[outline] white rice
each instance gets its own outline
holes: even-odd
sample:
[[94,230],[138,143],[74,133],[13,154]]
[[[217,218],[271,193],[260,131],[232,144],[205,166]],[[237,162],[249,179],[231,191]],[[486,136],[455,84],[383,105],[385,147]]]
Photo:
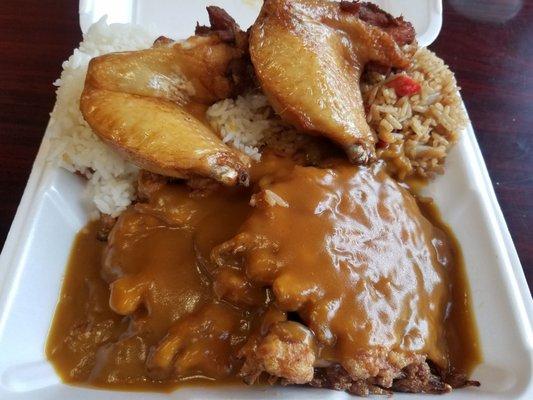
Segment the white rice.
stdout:
[[79,101],[83,88],[88,64],[91,58],[107,53],[117,51],[137,50],[150,47],[157,36],[137,26],[129,24],[107,24],[104,17],[89,29],[79,46],[62,66],[63,70],[60,78],[53,84],[58,86],[56,104],[51,116],[50,126],[51,140],[51,156],[49,161],[70,171],[80,173],[88,179],[86,194],[98,211],[115,216],[121,213],[131,202],[135,196],[134,183],[139,169],[127,161],[106,145],[95,135],[83,118],[79,109]]
[[265,144],[265,140],[271,135],[287,129],[287,126],[275,115],[273,110],[270,106],[267,99],[262,93],[255,92],[239,96],[235,99],[224,99],[212,105],[207,111],[206,116],[213,129],[218,132],[224,142],[242,151],[256,161],[260,160],[260,148]]

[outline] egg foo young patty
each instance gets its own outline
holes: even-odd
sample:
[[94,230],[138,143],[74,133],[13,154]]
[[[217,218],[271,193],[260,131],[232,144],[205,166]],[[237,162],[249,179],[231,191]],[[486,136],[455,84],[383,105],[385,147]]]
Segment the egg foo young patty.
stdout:
[[455,301],[451,291],[452,273],[457,270],[456,250],[447,235],[423,216],[414,198],[386,174],[381,166],[356,167],[339,160],[320,168],[299,166],[285,158],[269,155],[252,172],[254,182],[251,188],[226,188],[203,181],[186,184],[148,173],[141,174],[138,191],[140,199],[119,217],[104,244],[98,244],[94,228],[76,245],[48,343],[47,354],[66,381],[105,387],[169,389],[195,376],[221,381],[240,377],[252,384],[261,376],[287,384],[303,384],[347,390],[354,394],[383,393],[393,390],[424,392],[445,392],[470,383],[465,376],[475,356],[466,360],[453,354],[447,338],[459,338],[461,348],[473,345],[468,326],[450,324],[450,311],[466,305]]

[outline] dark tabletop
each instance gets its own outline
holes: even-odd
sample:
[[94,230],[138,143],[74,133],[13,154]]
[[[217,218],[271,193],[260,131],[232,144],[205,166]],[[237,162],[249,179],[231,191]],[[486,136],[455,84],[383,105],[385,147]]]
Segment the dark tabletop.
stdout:
[[[531,150],[533,140],[533,0],[445,0],[443,27],[438,40],[430,47],[448,63],[456,74],[501,206],[519,254],[529,285],[533,286],[533,154]],[[81,39],[78,17],[78,0],[0,0],[0,245],[4,242],[21,197],[55,100],[53,82],[60,74],[62,61],[66,59]]]

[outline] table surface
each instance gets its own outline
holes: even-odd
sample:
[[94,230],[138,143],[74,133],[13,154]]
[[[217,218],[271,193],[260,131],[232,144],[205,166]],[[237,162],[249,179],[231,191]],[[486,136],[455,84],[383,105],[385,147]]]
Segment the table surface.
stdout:
[[[533,288],[533,242],[531,233],[533,222],[533,156],[531,149],[533,140],[533,0],[444,0],[444,26],[438,39],[431,47],[455,72],[502,209],[520,257],[529,285]],[[60,74],[62,61],[68,57],[81,39],[78,17],[78,2],[62,0],[1,0],[0,6],[0,245],[4,242],[21,197],[55,101],[53,82]]]

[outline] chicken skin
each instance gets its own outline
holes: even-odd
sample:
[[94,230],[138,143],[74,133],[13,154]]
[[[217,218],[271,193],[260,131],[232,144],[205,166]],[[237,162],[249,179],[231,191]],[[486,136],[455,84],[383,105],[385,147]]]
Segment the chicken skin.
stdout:
[[251,28],[250,39],[250,53],[257,77],[272,106],[283,119],[308,134],[326,136],[342,146],[353,163],[365,164],[374,158],[375,137],[367,123],[359,86],[359,80],[366,64],[370,62],[386,67],[403,68],[409,66],[409,58],[399,46],[414,39],[414,31],[410,25],[366,4],[317,0],[266,0],[257,20]]
[[233,95],[235,88],[231,75],[231,67],[243,57],[244,51],[233,43],[229,43],[214,32],[203,36],[194,36],[183,42],[175,42],[165,38],[158,39],[152,48],[140,51],[106,54],[90,61],[84,89],[80,102],[80,108],[85,119],[99,137],[140,167],[155,173],[178,178],[189,178],[193,176],[209,177],[228,185],[247,182],[249,161],[247,157],[225,145],[212,129],[203,122],[203,115],[206,108],[215,102]]

